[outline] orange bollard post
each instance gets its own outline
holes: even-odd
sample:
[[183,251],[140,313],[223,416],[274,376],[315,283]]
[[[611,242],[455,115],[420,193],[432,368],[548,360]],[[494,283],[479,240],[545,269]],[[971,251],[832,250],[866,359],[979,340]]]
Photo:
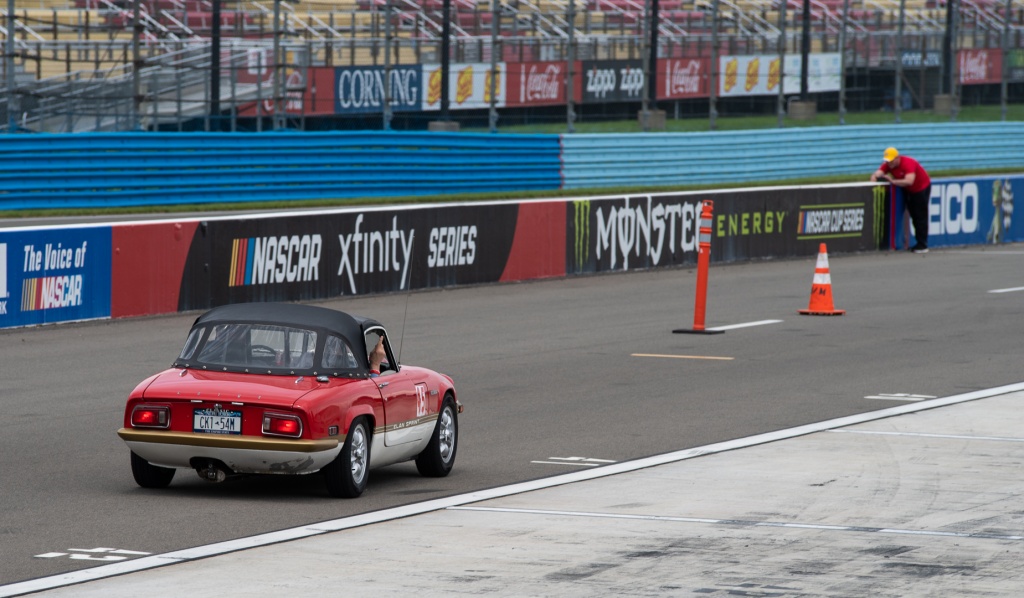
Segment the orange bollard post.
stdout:
[[694,329],[675,329],[672,333],[720,334],[725,331],[719,330],[707,330],[705,326],[706,304],[712,225],[713,201],[704,199],[700,218],[699,239],[698,266],[694,315]]

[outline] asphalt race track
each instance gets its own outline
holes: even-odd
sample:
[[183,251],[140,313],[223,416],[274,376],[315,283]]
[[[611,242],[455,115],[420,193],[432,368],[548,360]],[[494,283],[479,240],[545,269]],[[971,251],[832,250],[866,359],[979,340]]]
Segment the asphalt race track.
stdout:
[[814,259],[712,266],[706,325],[713,327],[779,320],[711,335],[672,334],[672,329],[693,327],[694,270],[678,269],[330,301],[326,305],[379,318],[402,345],[401,361],[424,365],[452,375],[464,406],[457,466],[448,479],[420,478],[411,463],[372,472],[368,491],[359,500],[331,500],[318,476],[250,478],[213,485],[182,471],[168,490],[142,490],[132,481],[126,448],[117,436],[124,398],[137,382],[172,362],[196,313],[189,314],[0,331],[0,585],[96,566],[111,554],[162,553],[571,471],[611,461],[619,462],[889,407],[924,397],[940,397],[1024,381],[1020,358],[1021,321],[1024,314],[1024,245],[937,250],[923,256],[902,252],[830,257],[835,306],[848,312],[842,317],[798,316],[796,311],[808,306]]

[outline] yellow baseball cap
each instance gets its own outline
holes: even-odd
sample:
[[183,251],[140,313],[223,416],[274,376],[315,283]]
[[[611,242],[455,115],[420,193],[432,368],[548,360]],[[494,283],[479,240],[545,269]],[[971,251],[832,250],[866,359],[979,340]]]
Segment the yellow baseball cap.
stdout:
[[899,153],[895,147],[888,147],[884,152],[883,157],[884,161],[889,162],[893,160],[899,156]]

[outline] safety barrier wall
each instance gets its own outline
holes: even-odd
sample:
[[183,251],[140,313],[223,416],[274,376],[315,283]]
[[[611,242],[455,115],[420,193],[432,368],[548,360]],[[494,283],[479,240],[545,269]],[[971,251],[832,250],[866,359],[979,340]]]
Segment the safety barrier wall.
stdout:
[[138,133],[0,136],[0,211],[8,210],[336,199],[383,196],[445,195],[463,192],[514,191],[773,181],[831,175],[868,174],[880,164],[881,149],[892,144],[918,159],[931,171],[974,166],[1024,168],[1024,122],[802,128],[680,134],[527,135],[408,132],[357,132],[233,134],[229,133]]
[[[715,262],[814,255],[823,241],[834,254],[879,249],[893,245],[900,228],[892,226],[896,205],[884,184],[857,183],[841,185],[797,186],[511,201],[360,207],[106,224],[0,228],[0,328],[82,320],[188,311],[244,301],[298,301],[468,284],[481,284],[694,264],[697,260],[700,203],[713,200],[711,260]],[[930,243],[935,246],[1024,240],[1024,218],[1012,219],[1012,199],[1024,193],[1024,177],[936,180],[929,212]]]
[[917,159],[931,172],[949,169],[1003,167],[1024,169],[1024,122],[960,123],[905,125],[844,126],[705,133],[595,134],[566,135],[562,136],[564,189],[669,185],[684,185],[804,179],[822,176],[862,174],[866,179],[882,162],[882,149],[895,145],[901,152]]
[[554,135],[515,135],[367,132],[277,132],[262,134],[202,133],[129,133],[61,135],[0,135],[0,211],[51,208],[80,208],[353,198],[357,197],[435,195],[508,190],[555,190],[561,186],[558,137]]

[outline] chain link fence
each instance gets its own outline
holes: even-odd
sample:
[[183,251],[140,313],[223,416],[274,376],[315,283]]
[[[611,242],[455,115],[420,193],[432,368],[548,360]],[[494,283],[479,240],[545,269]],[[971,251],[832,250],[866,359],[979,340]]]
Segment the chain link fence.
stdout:
[[6,131],[228,130],[233,131],[356,129],[500,129],[517,125],[552,125],[571,133],[578,123],[637,118],[642,130],[663,130],[667,119],[706,118],[712,130],[722,116],[777,115],[780,123],[836,112],[841,123],[849,112],[888,111],[898,123],[905,111],[927,109],[955,118],[960,105],[986,105],[1006,107],[1024,96],[1024,6],[1013,0],[953,0],[937,6],[934,0],[792,0],[536,0],[419,0],[337,0],[294,3],[221,0],[74,0],[8,0],[1,22],[4,47],[0,124]]

